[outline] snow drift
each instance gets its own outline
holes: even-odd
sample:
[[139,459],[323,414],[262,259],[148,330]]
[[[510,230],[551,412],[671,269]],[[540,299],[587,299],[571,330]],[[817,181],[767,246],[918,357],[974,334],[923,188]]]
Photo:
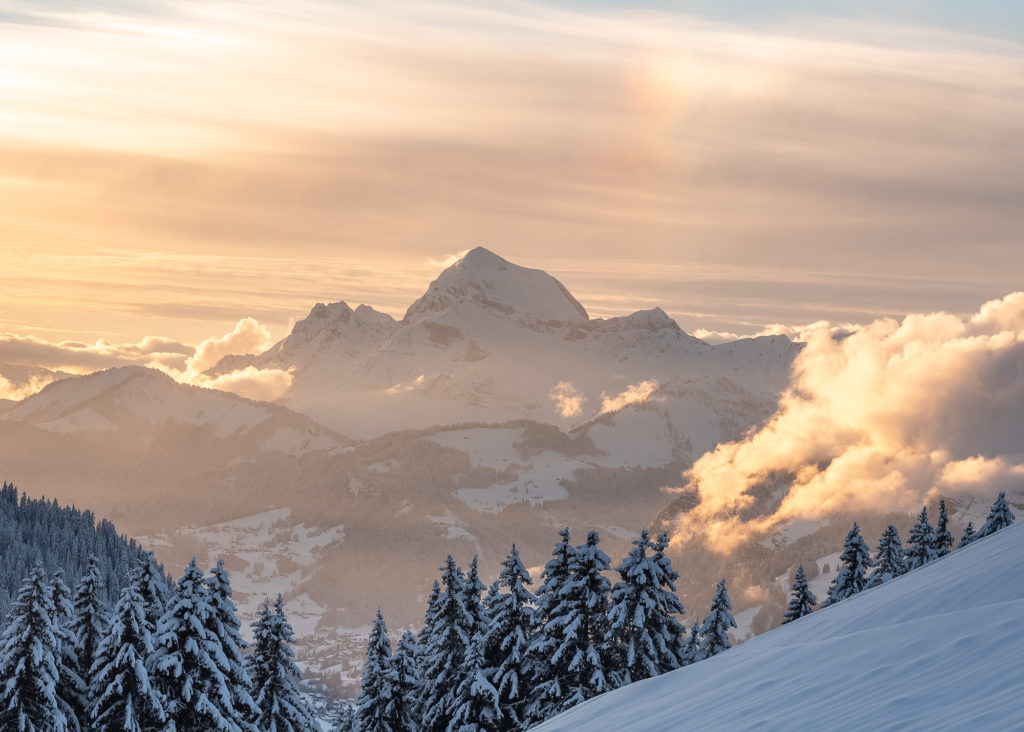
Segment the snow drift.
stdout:
[[1020,729],[1024,683],[1020,660],[1024,652],[1024,634],[1019,631],[1024,612],[1024,525],[1023,521],[897,579],[770,632],[706,661],[599,696],[536,728],[550,732],[557,730],[798,729]]

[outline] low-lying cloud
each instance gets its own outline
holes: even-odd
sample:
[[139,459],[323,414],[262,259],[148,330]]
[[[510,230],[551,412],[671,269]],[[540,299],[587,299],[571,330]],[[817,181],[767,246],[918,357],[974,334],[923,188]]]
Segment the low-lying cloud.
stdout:
[[245,318],[240,320],[231,332],[222,336],[209,338],[201,342],[187,362],[188,370],[197,373],[201,373],[212,367],[225,356],[235,354],[258,354],[267,349],[273,342],[270,331],[253,318]]
[[629,386],[616,396],[609,396],[602,391],[602,403],[600,411],[601,414],[618,411],[630,405],[642,403],[648,401],[659,388],[659,383],[656,379],[642,381],[638,384]]
[[572,383],[567,381],[561,381],[549,392],[549,396],[555,403],[556,412],[563,418],[570,418],[581,414],[583,405],[587,400],[586,395],[574,387]]
[[[723,551],[796,518],[820,519],[833,512],[914,509],[939,494],[976,495],[985,499],[1001,488],[1024,485],[1024,337],[1024,291],[982,305],[977,314],[964,318],[941,312],[878,320],[843,338],[835,338],[832,327],[824,322],[804,335],[805,346],[795,362],[792,382],[773,418],[742,441],[722,445],[700,458],[686,475],[690,486],[700,489],[700,503],[679,525],[675,539],[684,540],[696,532],[704,532],[712,546]],[[769,482],[777,491],[781,475],[787,488],[779,501],[765,500],[763,485]]]
[[231,354],[255,354],[263,351],[273,343],[269,330],[254,318],[246,318],[239,321],[231,331],[221,336],[210,337],[193,346],[162,337],[148,336],[135,343],[116,343],[103,339],[91,344],[74,341],[50,342],[35,336],[0,334],[0,398],[16,400],[27,398],[61,376],[57,373],[35,374],[30,378],[14,379],[4,374],[4,367],[21,370],[30,367],[75,374],[85,374],[111,367],[137,365],[158,369],[182,383],[227,391],[257,400],[274,401],[284,396],[291,386],[293,375],[279,369],[259,369],[253,366],[214,376],[203,373],[225,356]]

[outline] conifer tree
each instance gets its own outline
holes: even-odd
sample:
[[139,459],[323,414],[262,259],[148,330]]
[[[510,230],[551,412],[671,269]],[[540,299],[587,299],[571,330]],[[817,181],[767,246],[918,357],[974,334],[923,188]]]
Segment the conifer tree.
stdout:
[[965,529],[957,548],[961,548],[973,542],[977,537],[972,521],[969,521]]
[[391,659],[392,664],[391,677],[392,692],[390,701],[385,710],[386,717],[394,720],[400,730],[415,730],[420,728],[417,706],[417,701],[421,682],[418,665],[419,654],[415,638],[411,632],[407,630],[402,635]]
[[[488,597],[487,607],[491,620],[490,630],[484,640],[486,664],[494,671],[491,681],[498,692],[502,719],[497,729],[518,729],[523,724],[523,708],[530,692],[530,686],[524,668],[528,645],[533,634],[536,597],[526,588],[532,582],[514,543],[509,554],[502,563],[502,570]],[[500,592],[500,588],[505,588],[507,592]]]
[[701,657],[705,659],[732,647],[728,635],[729,628],[737,628],[736,623],[731,613],[732,609],[731,602],[728,595],[725,577],[717,584],[715,594],[711,604],[709,615],[705,618],[701,626],[701,640],[699,652]]
[[[654,553],[652,559],[659,574],[659,581],[661,588],[662,601],[666,609],[678,602],[679,611],[670,611],[681,616],[686,613],[676,591],[675,583],[679,578],[679,573],[674,569],[666,551],[669,546],[669,536],[667,532],[661,532],[657,536],[653,546]],[[673,637],[669,646],[674,652],[679,661],[679,666],[685,665],[687,640],[685,627],[679,622],[678,627],[679,633]]]
[[447,728],[455,711],[454,705],[455,695],[464,673],[464,664],[467,651],[472,638],[476,620],[463,605],[465,577],[450,555],[443,570],[441,586],[442,590],[438,597],[428,633],[428,646],[423,650],[422,676],[424,680],[422,722],[425,728],[433,730],[443,730]]
[[611,568],[606,554],[598,548],[599,537],[596,531],[589,531],[586,543],[576,547],[570,562],[568,577],[558,590],[552,611],[536,640],[536,653],[549,654],[552,672],[550,680],[534,685],[533,697],[528,707],[528,718],[532,723],[547,718],[608,690],[611,686],[608,676],[611,669],[611,659],[607,657],[607,647],[604,642],[608,632],[608,599],[610,583],[603,573]]
[[137,588],[144,601],[147,620],[154,630],[166,610],[166,602],[169,591],[163,573],[159,568],[152,552],[146,550],[133,573],[131,581]]
[[107,631],[106,609],[102,600],[103,583],[96,556],[92,554],[88,560],[86,569],[75,590],[73,601],[73,611],[74,615],[71,632],[75,642],[74,659],[77,664],[75,671],[85,695],[77,701],[75,712],[79,720],[86,720],[93,703],[92,692],[95,687],[93,673],[100,643]]
[[334,714],[332,723],[331,732],[351,732],[355,729],[356,713],[355,709],[351,704],[343,703],[338,708]]
[[809,588],[805,572],[801,564],[796,572],[791,590],[791,594],[787,610],[783,617],[782,624],[791,622],[812,613],[817,601],[814,595]]
[[448,729],[459,732],[492,732],[500,728],[501,714],[498,692],[491,680],[493,669],[486,668],[484,656],[484,636],[478,633],[473,638],[467,650],[464,673],[455,694],[454,710]]
[[51,597],[54,608],[54,614],[52,621],[56,645],[56,657],[58,665],[57,696],[71,728],[87,726],[88,718],[86,704],[89,697],[83,681],[78,675],[78,664],[75,652],[75,639],[72,632],[74,613],[70,591],[63,579],[64,575],[63,570],[56,570],[51,581]]
[[42,564],[38,562],[23,584],[7,618],[7,623],[0,638],[0,730],[26,732],[66,732],[69,728],[69,722],[57,693],[57,685],[59,676],[58,641],[53,625],[54,610],[51,587],[47,584]]
[[535,634],[527,644],[526,659],[524,666],[525,674],[529,680],[530,690],[523,713],[525,726],[535,725],[547,718],[550,709],[557,705],[563,697],[562,678],[557,667],[552,660],[552,655],[558,639],[548,631],[549,625],[558,618],[564,587],[570,580],[576,550],[571,544],[570,529],[566,527],[559,531],[561,541],[556,544],[552,552],[552,558],[546,564],[542,574],[542,583],[536,596],[537,604],[535,615]]
[[906,551],[907,569],[915,569],[937,558],[934,530],[928,521],[927,508],[923,507],[917,522],[912,529],[908,541],[908,547]]
[[164,697],[154,685],[147,664],[154,651],[152,628],[146,616],[146,603],[138,584],[140,577],[136,573],[135,580],[124,587],[112,614],[109,631],[102,639],[98,648],[91,696],[94,700],[89,715],[92,721],[89,728],[101,732],[159,732],[164,729],[167,719]]
[[243,651],[248,644],[241,638],[240,625],[233,602],[229,575],[224,566],[223,560],[219,560],[204,581],[207,587],[207,596],[211,612],[208,622],[208,628],[219,640],[226,662],[225,673],[227,685],[231,695],[230,707],[234,710],[239,724],[245,729],[250,728],[261,712],[252,698],[252,682],[247,672]]
[[940,499],[939,512],[939,518],[936,527],[934,539],[934,546],[937,557],[943,557],[953,549],[954,539],[948,528],[949,519],[946,506],[944,499]]
[[890,524],[881,536],[877,547],[874,568],[868,578],[866,587],[873,587],[905,573],[907,569],[907,565],[898,531],[894,525]]
[[700,622],[695,620],[691,627],[690,633],[684,649],[684,665],[688,665],[696,662],[702,660],[700,649]]
[[827,607],[860,592],[865,588],[867,580],[865,573],[873,564],[868,547],[860,534],[859,526],[855,523],[846,537],[840,559],[842,565],[829,587],[827,597],[822,607]]
[[[621,577],[612,590],[609,614],[608,652],[616,669],[615,677],[616,685],[624,685],[678,668],[682,663],[679,641],[685,631],[675,616],[683,614],[683,607],[674,591],[674,580],[679,576],[663,561],[657,562],[657,546],[650,541],[648,532],[644,530],[639,538],[633,541],[633,548],[616,569]],[[647,555],[649,549],[655,550],[655,555]],[[666,565],[672,574],[665,575]]]
[[160,689],[166,696],[166,710],[177,732],[247,732],[253,728],[240,711],[233,709],[232,700],[236,697],[229,685],[230,667],[220,639],[211,628],[214,611],[210,604],[209,593],[201,571],[193,557],[177,584],[177,590],[157,628],[154,672]]
[[463,593],[462,602],[468,614],[473,618],[472,633],[486,636],[489,630],[491,621],[483,601],[483,594],[487,589],[479,579],[478,566],[478,557],[474,555],[463,583]]
[[977,533],[976,538],[981,538],[989,536],[995,532],[1012,524],[1015,518],[1006,501],[1005,492],[1000,492],[996,500],[992,506],[988,517],[984,525]]
[[253,651],[247,659],[247,670],[252,681],[254,701],[258,709],[256,728],[260,730],[272,730],[276,732],[309,732],[316,729],[312,714],[301,693],[298,684],[302,674],[294,662],[294,652],[291,646],[295,643],[294,633],[285,615],[283,598],[279,593],[272,612],[267,599],[259,608],[257,620],[251,624],[253,631]]
[[383,616],[378,609],[367,643],[366,660],[362,677],[361,689],[357,702],[356,720],[359,732],[399,732],[400,728],[396,727],[386,714],[386,709],[392,697],[391,670],[391,646]]
[[417,668],[420,674],[420,682],[415,717],[422,721],[426,708],[426,700],[429,683],[425,676],[426,658],[426,649],[430,646],[431,629],[439,623],[438,618],[441,594],[441,589],[438,581],[434,579],[431,592],[428,598],[424,618],[424,624],[416,636]]

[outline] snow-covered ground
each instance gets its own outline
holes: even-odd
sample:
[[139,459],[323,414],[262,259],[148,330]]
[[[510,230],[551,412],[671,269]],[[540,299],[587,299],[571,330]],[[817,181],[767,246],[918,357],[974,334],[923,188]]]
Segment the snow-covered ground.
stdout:
[[539,730],[731,730],[752,729],[856,730],[963,729],[994,730],[1024,729],[1024,521],[900,578],[756,638],[707,661],[603,695],[547,722]]

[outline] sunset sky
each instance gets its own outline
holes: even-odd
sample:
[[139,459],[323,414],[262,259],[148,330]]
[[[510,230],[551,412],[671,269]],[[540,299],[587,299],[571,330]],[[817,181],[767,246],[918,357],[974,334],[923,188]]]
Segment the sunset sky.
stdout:
[[110,363],[92,344],[105,338],[107,350],[158,347],[185,352],[204,339],[228,333],[243,318],[257,319],[260,343],[278,338],[317,301],[366,303],[399,317],[455,253],[477,245],[559,277],[595,317],[660,305],[689,332],[752,334],[773,323],[848,322],[940,309],[962,314],[1020,287],[1024,255],[1024,18],[1017,2],[548,2],[272,2],[16,1],[0,4],[0,361],[14,363],[89,368]]

